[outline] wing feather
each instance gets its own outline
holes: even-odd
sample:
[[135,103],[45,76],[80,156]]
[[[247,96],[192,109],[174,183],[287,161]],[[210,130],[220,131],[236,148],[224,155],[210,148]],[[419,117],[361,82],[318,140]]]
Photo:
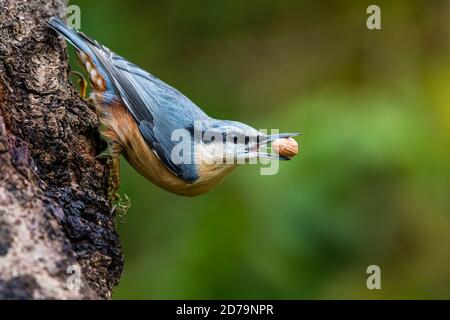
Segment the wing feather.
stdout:
[[151,149],[170,171],[187,181],[192,182],[198,179],[198,177],[193,155],[191,155],[191,164],[175,164],[171,158],[171,152],[176,142],[171,140],[171,133],[177,129],[186,129],[191,132],[196,120],[208,121],[209,117],[183,94],[134,64],[115,54],[105,47],[97,44],[93,49],[104,69],[108,74],[115,89],[134,118],[145,141]]

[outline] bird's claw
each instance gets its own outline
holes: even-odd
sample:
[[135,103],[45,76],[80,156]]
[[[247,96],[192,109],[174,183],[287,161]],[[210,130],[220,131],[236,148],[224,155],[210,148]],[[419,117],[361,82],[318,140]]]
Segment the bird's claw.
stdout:
[[78,78],[78,84],[80,88],[80,95],[83,99],[87,99],[87,91],[88,83],[82,73],[75,71],[71,70],[73,71],[70,71],[70,75],[75,76]]

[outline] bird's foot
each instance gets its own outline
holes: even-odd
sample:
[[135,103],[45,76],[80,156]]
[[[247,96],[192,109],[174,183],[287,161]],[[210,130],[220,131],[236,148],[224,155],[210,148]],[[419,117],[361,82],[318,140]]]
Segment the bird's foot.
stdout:
[[123,150],[123,148],[120,144],[119,142],[112,140],[108,139],[105,135],[100,135],[101,139],[106,145],[106,147],[101,153],[96,156],[96,159],[102,158],[113,159],[118,159],[121,154]]
[[97,110],[95,100],[87,95],[87,91],[88,83],[87,81],[81,73],[76,71],[70,71],[70,75],[72,76],[76,76],[78,78],[78,82],[79,88],[80,88],[79,93],[81,97],[86,103],[90,110],[91,110],[97,113]]
[[88,83],[83,74],[77,71],[73,71],[73,70],[69,72],[71,76],[76,76],[78,79],[78,84],[80,88],[80,95],[84,100],[88,99],[87,95],[87,91]]

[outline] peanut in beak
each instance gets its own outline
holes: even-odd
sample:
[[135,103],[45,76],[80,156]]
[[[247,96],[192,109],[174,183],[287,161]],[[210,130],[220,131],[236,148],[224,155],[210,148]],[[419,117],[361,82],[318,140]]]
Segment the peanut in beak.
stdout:
[[298,144],[295,139],[288,137],[290,138],[284,138],[276,139],[276,140],[272,142],[272,149],[278,154],[285,157],[290,158],[294,157],[298,152]]

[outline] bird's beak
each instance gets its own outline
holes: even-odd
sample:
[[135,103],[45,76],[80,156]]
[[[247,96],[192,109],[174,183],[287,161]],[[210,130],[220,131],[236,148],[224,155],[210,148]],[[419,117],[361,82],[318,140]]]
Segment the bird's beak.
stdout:
[[280,133],[282,134],[264,135],[258,136],[256,146],[253,151],[253,155],[259,158],[274,160],[290,160],[290,158],[277,154],[267,149],[267,144],[272,142],[278,139],[288,138],[301,135],[301,133]]
[[301,133],[280,133],[282,134],[265,135],[258,137],[258,143],[260,144],[264,143],[268,143],[278,139],[287,138],[288,138],[301,135]]

